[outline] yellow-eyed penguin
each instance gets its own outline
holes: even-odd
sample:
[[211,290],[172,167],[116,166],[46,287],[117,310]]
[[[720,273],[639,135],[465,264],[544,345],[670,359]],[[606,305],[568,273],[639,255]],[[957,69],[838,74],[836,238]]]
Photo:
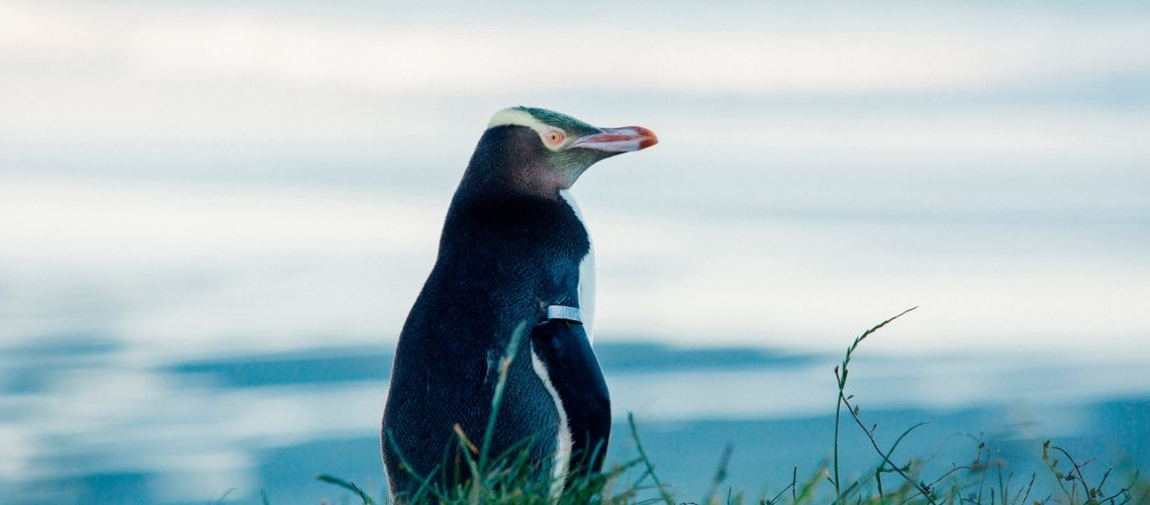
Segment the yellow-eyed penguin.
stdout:
[[568,190],[591,164],[615,155],[653,146],[658,138],[643,127],[600,128],[560,113],[538,108],[514,107],[496,112],[479,141],[447,212],[435,264],[403,327],[396,350],[382,426],[382,452],[392,497],[401,501],[427,499],[467,479],[469,451],[462,448],[456,428],[477,445],[485,438],[500,366],[516,328],[527,323],[510,365],[489,448],[491,457],[513,451],[527,455],[539,474],[553,476],[557,491],[575,473],[601,470],[611,426],[608,391],[590,342],[594,282],[591,243],[579,211]]

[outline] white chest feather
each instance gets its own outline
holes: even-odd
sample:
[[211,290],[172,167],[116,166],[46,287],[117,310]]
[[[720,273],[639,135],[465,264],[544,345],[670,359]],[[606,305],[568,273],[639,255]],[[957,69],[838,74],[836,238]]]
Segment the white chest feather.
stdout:
[[[588,233],[588,238],[590,245],[588,252],[579,265],[578,301],[583,325],[589,341],[593,343],[593,331],[595,300],[595,274],[594,245]],[[577,217],[586,229],[586,225],[579,207],[572,194],[567,190],[561,190],[560,195],[564,200],[574,211]]]

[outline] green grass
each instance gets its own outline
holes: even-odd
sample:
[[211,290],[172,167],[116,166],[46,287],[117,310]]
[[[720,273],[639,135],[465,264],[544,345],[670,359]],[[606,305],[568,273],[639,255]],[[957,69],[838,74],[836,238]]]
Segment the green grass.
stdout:
[[[475,457],[470,462],[468,482],[450,490],[424,488],[416,501],[451,504],[632,504],[699,505],[744,504],[777,505],[805,504],[1044,505],[1150,505],[1150,481],[1135,470],[1118,472],[1092,460],[1080,461],[1048,439],[1041,445],[1043,470],[1019,477],[1006,463],[993,457],[993,452],[982,439],[971,441],[972,459],[955,463],[933,475],[924,471],[929,457],[895,458],[893,453],[902,441],[922,424],[908,427],[887,447],[875,438],[875,426],[867,426],[855,397],[847,392],[850,361],[863,342],[887,325],[914,309],[909,309],[865,331],[848,346],[841,364],[833,369],[838,386],[833,444],[829,447],[811,447],[811,451],[831,454],[826,464],[800,475],[796,468],[786,484],[771,495],[749,497],[725,485],[731,447],[726,447],[705,495],[699,502],[672,495],[671,487],[657,476],[657,465],[644,450],[633,416],[628,416],[630,435],[638,453],[635,458],[600,473],[576,478],[561,496],[552,496],[553,482],[538,475],[543,474],[520,451],[493,457],[487,455],[488,439],[479,448],[459,432],[460,447]],[[850,481],[842,475],[839,449],[842,430],[860,429],[874,450],[870,470]],[[340,487],[353,495],[343,503],[384,504],[390,500],[376,500],[353,482],[323,474],[317,478]],[[497,413],[507,368],[514,355],[505,356],[492,408]],[[511,341],[520,339],[522,327]]]

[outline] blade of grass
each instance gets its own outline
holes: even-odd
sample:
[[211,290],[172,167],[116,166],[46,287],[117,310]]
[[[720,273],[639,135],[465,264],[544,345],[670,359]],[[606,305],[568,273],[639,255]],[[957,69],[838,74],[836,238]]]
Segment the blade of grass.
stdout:
[[662,499],[668,505],[675,505],[674,500],[663,484],[659,480],[654,471],[653,464],[643,448],[638,433],[633,414],[628,412],[628,422],[630,429],[631,436],[635,443],[641,459],[644,464],[646,469],[645,476],[650,476],[659,492]]
[[364,505],[374,505],[374,501],[369,494],[364,491],[353,482],[344,480],[340,478],[326,474],[319,474],[316,478],[321,481],[328,483],[333,484],[353,492],[361,499]]
[[840,464],[839,449],[842,400],[847,398],[844,393],[848,374],[848,366],[852,355],[862,341],[875,332],[900,317],[919,307],[915,306],[895,315],[867,330],[853,341],[847,350],[841,366],[835,366],[835,374],[837,381],[840,402],[836,402],[833,448],[833,480],[836,496],[841,496]]
[[512,334],[505,357],[500,364],[499,374],[492,402],[492,409],[483,438],[479,459],[478,467],[481,472],[486,470],[487,459],[494,433],[499,410],[505,390],[509,369],[516,355],[520,341],[526,332],[527,322],[523,320],[516,328]]

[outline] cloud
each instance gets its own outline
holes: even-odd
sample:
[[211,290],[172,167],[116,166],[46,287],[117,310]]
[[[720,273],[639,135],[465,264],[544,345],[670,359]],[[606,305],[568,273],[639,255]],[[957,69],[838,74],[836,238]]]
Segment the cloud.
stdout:
[[7,112],[0,120],[0,142],[86,141],[105,142],[368,138],[412,139],[432,136],[453,119],[433,105],[449,98],[514,92],[514,96],[575,91],[605,95],[663,93],[693,95],[881,95],[984,92],[1142,72],[1150,70],[1150,44],[1146,44],[1147,20],[1138,16],[1076,25],[1070,37],[1062,21],[1039,18],[1024,26],[987,23],[976,30],[958,24],[915,31],[907,29],[915,20],[898,19],[886,25],[838,23],[821,30],[727,31],[716,29],[677,30],[651,27],[598,29],[577,25],[532,28],[528,23],[505,25],[395,23],[384,16],[362,19],[351,14],[308,18],[288,11],[257,11],[240,8],[14,3],[0,17],[0,46],[7,55],[0,60],[0,101]]
[[1050,25],[975,32],[847,31],[797,33],[553,28],[446,25],[378,24],[349,20],[320,22],[294,17],[204,11],[176,16],[159,11],[125,33],[118,45],[137,71],[155,78],[271,80],[289,85],[341,88],[351,87],[386,92],[495,92],[511,87],[526,89],[600,88],[711,93],[894,93],[977,89],[1031,80],[1147,67],[1150,47],[1131,44],[1146,26],[1133,23],[1083,28],[1089,37],[1067,39],[1050,32]]
[[165,188],[161,186],[123,186],[85,182],[30,182],[7,178],[0,186],[0,213],[8,218],[0,228],[0,257],[21,258],[84,260],[231,258],[258,255],[336,254],[349,251],[360,253],[383,250],[395,253],[422,251],[428,242],[433,242],[442,219],[442,210],[404,197],[372,199],[346,193],[324,195],[315,192],[203,190]]

